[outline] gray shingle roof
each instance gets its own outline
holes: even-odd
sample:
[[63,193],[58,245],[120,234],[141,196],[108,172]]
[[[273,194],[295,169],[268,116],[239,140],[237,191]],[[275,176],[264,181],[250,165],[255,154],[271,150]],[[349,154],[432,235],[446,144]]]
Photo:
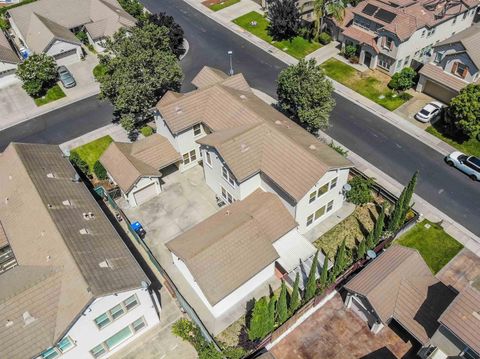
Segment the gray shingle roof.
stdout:
[[441,42],[435,45],[435,47],[456,43],[461,43],[466,50],[468,55],[476,65],[479,70],[480,68],[480,24],[475,24],[470,27]]

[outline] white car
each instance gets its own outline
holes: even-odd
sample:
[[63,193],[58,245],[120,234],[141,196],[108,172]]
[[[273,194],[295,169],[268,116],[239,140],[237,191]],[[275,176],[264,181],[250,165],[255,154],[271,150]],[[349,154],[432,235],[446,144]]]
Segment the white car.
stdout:
[[480,181],[480,158],[472,156],[468,156],[459,151],[455,151],[446,157],[445,160],[449,165],[455,167],[463,172],[469,176],[472,180],[476,180]]
[[439,102],[434,101],[430,103],[429,103],[422,108],[415,116],[416,119],[421,122],[426,123],[430,122],[433,119],[441,113],[442,109],[442,108],[446,106]]

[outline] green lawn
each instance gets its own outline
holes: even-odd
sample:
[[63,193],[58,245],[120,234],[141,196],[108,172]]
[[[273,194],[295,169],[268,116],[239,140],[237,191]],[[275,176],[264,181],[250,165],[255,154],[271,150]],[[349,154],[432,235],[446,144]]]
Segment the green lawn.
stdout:
[[241,1],[239,0],[226,0],[219,3],[214,4],[209,6],[207,5],[210,9],[214,11],[218,11],[235,4]]
[[73,149],[71,152],[77,152],[80,157],[87,163],[91,171],[93,172],[93,167],[95,163],[100,157],[109,145],[113,140],[109,135],[102,137],[95,140],[79,147]]
[[106,71],[106,69],[105,65],[99,64],[95,66],[93,70],[93,74],[96,80],[98,81],[102,80],[101,79],[104,75]]
[[480,156],[480,141],[474,138],[470,139],[460,137],[446,134],[444,128],[442,121],[437,121],[426,129],[427,132],[433,135],[459,150],[467,154],[476,156]]
[[58,84],[56,84],[48,90],[44,96],[36,98],[34,98],[34,101],[37,106],[41,106],[51,102],[57,100],[66,96],[62,89],[61,88]]
[[[440,225],[424,220],[398,239],[398,243],[404,246],[417,249],[420,253],[425,261],[432,271],[435,274],[449,262],[464,246],[458,242],[444,231]],[[425,225],[430,225],[430,228],[426,228]]]
[[[305,56],[321,47],[320,43],[313,41],[309,41],[299,36],[296,37],[290,40],[278,41],[274,41],[267,31],[269,23],[262,15],[254,11],[253,11],[233,20],[233,22],[256,36],[268,42],[279,49],[298,59],[304,58]],[[251,23],[252,21],[256,21],[257,23],[254,27]]]
[[332,58],[322,64],[321,66],[329,77],[341,83],[389,110],[393,111],[412,97],[406,93],[402,96],[398,96],[395,92],[391,90],[377,78],[373,76],[361,76],[361,73],[351,66],[341,61]]

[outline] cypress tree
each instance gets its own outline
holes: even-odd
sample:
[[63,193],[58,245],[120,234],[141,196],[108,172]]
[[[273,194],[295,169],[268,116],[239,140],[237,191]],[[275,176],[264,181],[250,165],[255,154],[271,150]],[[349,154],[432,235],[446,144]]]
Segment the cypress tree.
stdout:
[[268,304],[268,310],[266,324],[266,332],[264,336],[265,336],[273,331],[275,326],[276,308],[277,298],[273,294]]
[[328,283],[328,256],[325,256],[321,274],[320,279],[320,287],[322,291],[327,287]]
[[373,231],[370,231],[368,235],[365,241],[366,241],[366,250],[374,249],[375,245],[373,233]]
[[345,259],[346,261],[345,254],[346,244],[344,239],[341,244],[337,249],[333,270],[334,271],[336,276],[342,272],[345,267]]
[[384,226],[385,210],[383,205],[382,205],[380,214],[379,215],[375,223],[375,225],[373,231],[373,238],[375,245],[378,244],[383,232]]
[[267,324],[269,313],[269,304],[266,297],[262,297],[257,301],[255,303],[248,331],[248,335],[249,339],[253,341],[265,337],[268,333]]
[[405,193],[405,199],[404,199],[402,211],[400,217],[399,226],[403,224],[404,222],[409,209],[410,209],[410,204],[416,185],[418,175],[418,171],[416,171],[409,182],[406,188]]
[[282,279],[281,286],[281,290],[278,301],[277,306],[277,319],[279,324],[283,324],[288,318],[287,296],[287,289],[284,281]]
[[366,252],[366,240],[362,240],[359,244],[357,254],[357,260],[361,260],[365,258]]
[[290,314],[294,314],[294,313],[298,308],[300,305],[299,280],[300,280],[299,275],[299,274],[297,271],[295,281],[293,287],[292,293],[291,295],[290,306],[289,311],[290,309]]
[[405,199],[405,195],[406,189],[405,187],[400,196],[395,204],[394,209],[390,216],[389,221],[388,230],[391,232],[395,232],[398,228],[400,221],[400,217],[402,213]]
[[318,249],[313,259],[312,266],[311,266],[307,282],[305,296],[305,301],[309,301],[310,299],[314,297],[316,290],[316,277],[318,261]]

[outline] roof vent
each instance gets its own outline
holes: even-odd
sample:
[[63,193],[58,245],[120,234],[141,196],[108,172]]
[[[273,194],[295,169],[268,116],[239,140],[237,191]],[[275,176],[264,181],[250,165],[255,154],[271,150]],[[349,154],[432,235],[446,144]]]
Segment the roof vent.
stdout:
[[55,174],[53,173],[47,173],[47,178],[56,178]]
[[84,228],[82,228],[79,230],[80,234],[85,235],[90,233],[88,229]]
[[23,318],[25,325],[28,325],[32,323],[36,320],[28,311],[27,311],[23,313]]
[[230,211],[228,209],[225,213],[226,216],[229,216],[230,215]]
[[241,152],[243,153],[249,150],[249,146],[243,143],[239,146],[241,147]]
[[312,143],[309,147],[310,150],[315,150],[318,148],[313,144]]
[[51,259],[51,256],[49,255],[46,256],[46,260],[48,263]]
[[181,107],[177,106],[176,105],[175,110],[176,114],[181,114],[182,112],[182,111]]
[[6,196],[4,201],[6,205],[7,203],[8,205],[9,200],[8,196],[7,198]]
[[65,206],[71,206],[72,202],[71,204],[70,200],[65,200],[61,203]]
[[282,122],[280,120],[276,120],[275,123],[277,125],[282,125]]
[[10,180],[14,179],[13,178],[10,174],[8,178],[10,179],[8,180]]
[[106,260],[99,263],[99,266],[102,268],[110,268],[112,267],[109,261],[108,260],[107,258]]
[[49,208],[53,208],[53,205],[51,204],[47,204],[48,209]]
[[7,320],[5,326],[6,328],[7,326],[7,328],[12,326],[14,323],[13,321],[9,320]]
[[247,97],[245,95],[241,94],[240,97],[241,100],[247,100]]
[[75,173],[74,177],[72,178],[72,182],[78,182],[76,183],[80,182],[80,177],[78,173]]
[[475,318],[479,320],[480,320],[480,311],[475,311],[472,313]]

